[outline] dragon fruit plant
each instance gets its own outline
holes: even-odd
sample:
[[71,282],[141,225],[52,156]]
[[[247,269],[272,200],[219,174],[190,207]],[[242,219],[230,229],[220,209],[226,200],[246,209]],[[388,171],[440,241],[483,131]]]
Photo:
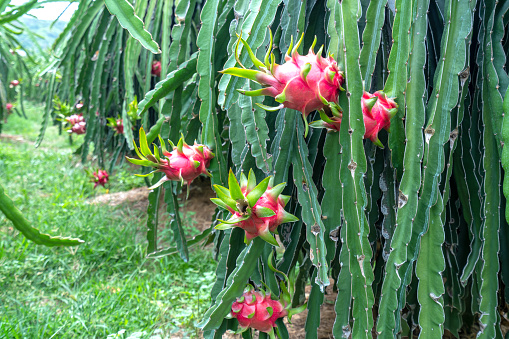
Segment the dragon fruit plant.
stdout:
[[[280,299],[275,299],[271,297],[271,293],[260,288],[259,291],[255,291],[252,285],[247,285],[242,295],[236,299],[231,308],[230,317],[238,319],[239,327],[236,333],[241,333],[251,328],[268,334],[270,338],[281,337],[277,328],[276,321],[281,318],[288,316],[288,321],[291,322],[291,317],[295,314],[299,313],[306,309],[308,303],[305,303],[299,307],[291,309],[291,305],[293,297],[295,276],[289,279],[287,275],[273,267],[273,256],[271,252],[268,259],[268,265],[270,270],[283,276],[284,280],[280,284],[281,293],[280,294]],[[293,269],[291,273],[296,273]]]
[[234,227],[241,227],[245,232],[245,242],[248,243],[254,238],[258,236],[274,246],[279,246],[277,241],[270,232],[277,233],[277,228],[280,224],[290,222],[296,222],[298,218],[284,210],[285,204],[289,201],[290,197],[281,194],[287,183],[282,183],[272,187],[272,177],[264,178],[257,186],[254,172],[251,169],[247,177],[241,172],[240,185],[231,169],[228,178],[229,189],[219,185],[213,185],[218,197],[210,199],[218,206],[229,211],[232,215],[229,220],[219,220],[221,223],[215,226],[216,229],[223,230]]
[[107,126],[108,126],[114,130],[116,134],[120,135],[124,133],[124,129],[123,120],[120,118],[107,118],[108,122]]
[[151,66],[151,75],[153,76],[160,77],[161,75],[161,69],[162,71],[161,62],[159,61],[154,61]]
[[64,119],[70,124],[70,128],[67,132],[71,134],[74,133],[79,135],[87,133],[86,132],[86,123],[84,117],[80,114],[74,114]]
[[238,42],[235,54],[238,62],[242,68],[233,67],[225,69],[221,73],[228,74],[253,80],[266,87],[251,91],[238,90],[242,94],[250,96],[269,95],[281,104],[276,107],[260,106],[268,111],[276,111],[284,107],[297,110],[302,113],[306,129],[305,136],[308,130],[307,116],[313,111],[322,110],[327,107],[337,106],[338,96],[344,81],[343,74],[338,67],[337,63],[331,55],[325,58],[322,57],[323,45],[315,55],[314,50],[316,42],[316,37],[307,55],[301,56],[297,51],[304,38],[304,33],[293,49],[293,37],[288,50],[292,50],[291,55],[285,54],[285,63],[281,65],[275,63],[272,51],[272,33],[270,33],[270,47],[265,57],[264,63],[257,59],[247,42],[239,36],[239,40],[245,47],[252,62],[259,70],[246,69],[240,62],[238,55]]
[[105,185],[108,181],[109,179],[109,175],[106,170],[98,169],[98,170],[93,172],[93,175],[92,182],[94,182],[94,189],[99,185],[105,187]]
[[361,101],[363,117],[365,128],[365,133],[364,138],[368,138],[376,145],[383,148],[383,146],[378,137],[378,134],[381,129],[385,129],[390,133],[390,120],[397,112],[398,106],[394,100],[390,98],[382,91],[378,91],[373,94],[364,91]]
[[161,172],[165,174],[160,181],[148,189],[153,189],[158,187],[168,180],[179,181],[183,184],[186,183],[190,185],[192,181],[201,174],[211,176],[207,169],[209,167],[211,159],[215,156],[207,146],[196,143],[192,146],[187,145],[182,137],[176,146],[169,140],[168,140],[173,149],[171,152],[168,152],[160,135],[161,153],[156,145],[154,148],[154,154],[150,149],[147,142],[147,137],[142,127],[139,135],[140,141],[140,147],[135,146],[135,151],[140,159],[126,157],[127,160],[134,164],[144,166],[157,168],[149,174],[137,176],[147,176],[156,172]]

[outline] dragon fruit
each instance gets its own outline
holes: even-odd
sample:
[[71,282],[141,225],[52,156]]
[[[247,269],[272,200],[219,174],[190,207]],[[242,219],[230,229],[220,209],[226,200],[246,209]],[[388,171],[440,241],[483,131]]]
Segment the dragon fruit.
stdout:
[[78,103],[77,103],[75,107],[76,107],[77,110],[81,110],[79,109],[83,108],[84,104],[80,102]]
[[99,185],[105,187],[106,182],[107,183],[109,179],[109,175],[107,172],[107,171],[99,169],[95,172],[93,172],[93,175],[94,189]]
[[292,50],[291,54],[286,54],[284,64],[279,65],[274,62],[274,56],[271,51],[272,47],[272,32],[270,37],[270,47],[265,57],[264,63],[257,59],[249,46],[244,39],[238,37],[245,47],[253,63],[260,70],[245,69],[238,58],[238,43],[235,53],[238,62],[242,68],[233,67],[223,70],[222,73],[250,79],[261,84],[264,88],[251,91],[238,90],[240,93],[250,96],[266,95],[274,97],[276,101],[280,103],[278,107],[259,106],[269,111],[274,111],[286,107],[300,111],[303,115],[307,135],[308,128],[307,117],[312,111],[321,110],[330,105],[337,102],[339,92],[344,81],[343,74],[339,69],[337,63],[330,54],[327,58],[321,57],[323,45],[317,54],[313,53],[316,42],[316,37],[307,55],[301,56],[297,51],[303,40],[304,33],[293,49],[293,39],[290,45],[288,51]]
[[241,330],[251,328],[267,333],[271,332],[276,325],[276,320],[288,315],[288,312],[286,308],[287,304],[285,301],[283,305],[280,300],[272,300],[270,294],[263,291],[255,291],[251,285],[248,285],[242,296],[235,301],[232,306],[230,315],[238,320]]
[[154,76],[160,77],[161,73],[161,69],[162,69],[160,61],[155,61],[152,63],[151,70],[151,74]]
[[196,143],[192,146],[187,145],[181,137],[176,147],[170,140],[169,142],[173,149],[171,153],[167,151],[164,142],[159,135],[163,158],[156,146],[153,154],[148,145],[146,135],[142,127],[140,130],[140,149],[135,144],[135,150],[140,159],[135,159],[127,157],[127,160],[136,165],[149,166],[156,168],[156,170],[146,175],[137,175],[140,176],[147,176],[155,172],[163,172],[165,175],[161,180],[149,189],[155,188],[161,185],[166,181],[170,180],[184,182],[190,185],[193,180],[201,174],[212,176],[207,170],[211,160],[215,156],[207,146]]
[[6,106],[5,105],[7,111],[10,112],[13,108],[14,107],[12,103],[7,103]]
[[368,138],[376,145],[383,148],[383,146],[378,137],[378,133],[381,129],[385,129],[390,133],[390,120],[397,112],[398,106],[394,100],[390,98],[382,91],[378,91],[372,94],[364,92],[361,103],[365,128],[365,133],[364,138]]
[[255,291],[251,285],[247,285],[242,296],[239,297],[232,305],[229,317],[236,318],[239,324],[239,329],[237,333],[243,332],[250,328],[258,330],[262,332],[268,333],[270,338],[275,338],[274,331],[275,326],[277,329],[276,321],[281,318],[287,316],[289,324],[293,315],[301,312],[307,308],[306,303],[296,308],[291,308],[294,293],[295,270],[291,270],[290,275],[291,279],[284,273],[274,268],[273,261],[273,254],[272,251],[267,260],[269,269],[281,276],[285,279],[280,284],[280,300],[271,298],[271,294],[266,292],[262,289]]
[[295,216],[285,211],[284,207],[290,198],[289,196],[281,195],[286,183],[282,183],[272,188],[271,177],[266,178],[256,185],[256,177],[251,169],[247,178],[242,172],[241,176],[240,185],[232,171],[230,170],[228,181],[229,189],[218,185],[213,185],[218,197],[210,199],[217,205],[229,211],[232,215],[231,219],[223,221],[214,228],[222,230],[234,227],[241,227],[245,232],[245,239],[247,244],[254,238],[258,236],[273,245],[278,246],[277,241],[270,232],[277,233],[277,226],[283,223],[289,222],[293,222],[298,220]]
[[123,134],[124,132],[123,120],[120,118],[114,119],[116,118],[107,118],[108,122],[107,126],[111,127],[116,133],[117,134]]
[[64,119],[70,124],[71,128],[67,131],[71,134],[74,133],[79,135],[87,133],[86,132],[86,123],[82,114],[74,114]]
[[12,88],[18,86],[20,84],[19,80],[13,80],[10,82],[10,86],[8,87]]

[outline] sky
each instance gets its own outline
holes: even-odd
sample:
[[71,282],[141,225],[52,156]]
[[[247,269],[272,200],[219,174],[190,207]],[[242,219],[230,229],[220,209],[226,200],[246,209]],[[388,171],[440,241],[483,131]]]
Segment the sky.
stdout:
[[[65,10],[69,3],[64,1],[65,2],[60,2],[40,4],[41,8],[35,9],[28,12],[41,20],[54,20]],[[71,4],[71,5],[60,18],[60,20],[65,21],[69,21],[73,13],[78,7],[78,3],[76,2]],[[25,3],[29,0],[12,0],[9,2],[13,5],[20,5]]]

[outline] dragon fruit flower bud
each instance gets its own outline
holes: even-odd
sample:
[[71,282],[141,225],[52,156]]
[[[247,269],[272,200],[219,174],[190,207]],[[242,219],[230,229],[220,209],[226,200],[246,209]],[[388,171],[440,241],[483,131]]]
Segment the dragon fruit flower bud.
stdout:
[[373,94],[364,91],[363,97],[361,99],[361,103],[365,128],[365,133],[364,138],[368,138],[376,145],[383,148],[383,146],[378,137],[378,134],[380,130],[384,129],[390,132],[390,120],[397,112],[398,106],[392,98],[387,98],[387,95],[382,91],[378,91]]
[[277,228],[281,223],[294,222],[298,220],[295,216],[285,211],[284,208],[290,197],[282,195],[280,195],[287,183],[282,183],[276,186],[272,187],[271,182],[271,177],[267,177],[257,185],[254,173],[251,169],[247,178],[242,172],[241,176],[240,185],[231,169],[228,180],[229,189],[218,185],[213,185],[218,197],[210,199],[218,206],[229,211],[232,215],[229,220],[219,220],[221,223],[214,228],[222,230],[234,227],[239,227],[245,231],[245,240],[247,244],[254,238],[258,236],[269,243],[275,246],[279,246],[277,241],[270,232],[277,233]]
[[239,37],[239,41],[244,45],[253,63],[260,70],[245,69],[238,57],[238,43],[235,53],[238,62],[242,68],[233,67],[224,70],[220,73],[228,74],[253,80],[265,87],[261,89],[250,91],[238,90],[242,94],[250,96],[267,95],[275,98],[280,105],[276,107],[260,106],[268,111],[275,111],[284,107],[300,111],[303,115],[307,136],[308,126],[306,118],[312,111],[321,110],[338,100],[339,92],[344,81],[343,75],[332,55],[322,58],[322,47],[317,54],[313,53],[316,42],[316,37],[307,55],[300,56],[297,51],[303,40],[304,33],[293,49],[293,37],[288,50],[292,50],[291,55],[286,54],[284,64],[279,65],[274,62],[274,56],[271,51],[272,45],[272,33],[270,33],[270,46],[263,63],[257,59],[245,40]]
[[6,106],[5,105],[7,111],[10,112],[13,108],[14,107],[12,103],[7,103]]
[[93,175],[94,189],[99,185],[105,187],[105,185],[108,181],[109,179],[109,175],[107,172],[107,171],[100,169],[94,172],[93,171]]
[[153,76],[160,77],[161,75],[161,69],[162,71],[161,62],[159,61],[154,61],[152,64],[151,69],[151,73]]
[[140,149],[135,145],[135,150],[140,159],[135,159],[126,157],[128,161],[137,165],[156,167],[156,170],[146,175],[137,175],[140,176],[147,176],[155,172],[161,172],[166,175],[157,183],[149,188],[152,189],[157,187],[169,180],[178,181],[189,184],[201,174],[211,176],[207,169],[210,165],[210,161],[215,156],[207,146],[196,143],[192,146],[187,145],[182,137],[176,146],[169,141],[173,149],[170,153],[166,149],[164,141],[159,136],[162,152],[155,146],[153,154],[148,145],[146,135],[142,127],[140,130]]

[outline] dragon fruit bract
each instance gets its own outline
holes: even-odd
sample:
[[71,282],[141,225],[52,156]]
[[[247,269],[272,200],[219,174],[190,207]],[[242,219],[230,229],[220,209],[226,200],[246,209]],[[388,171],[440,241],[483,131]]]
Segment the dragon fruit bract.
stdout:
[[293,49],[293,40],[290,45],[288,51],[292,49],[291,56],[287,53],[284,64],[279,65],[274,62],[274,56],[271,52],[272,46],[272,35],[271,33],[270,47],[265,57],[264,63],[257,59],[244,39],[239,38],[245,47],[252,61],[259,71],[247,69],[241,64],[235,50],[235,55],[242,68],[233,67],[223,70],[222,73],[247,78],[257,82],[265,87],[259,90],[247,91],[238,91],[249,96],[268,95],[273,97],[281,104],[277,107],[260,106],[269,111],[274,111],[286,107],[302,112],[306,128],[306,135],[308,130],[308,126],[306,118],[311,111],[322,109],[337,101],[341,86],[344,81],[343,75],[332,55],[325,58],[321,56],[323,46],[316,55],[314,49],[316,38],[307,55],[301,56],[297,51],[303,39],[304,34]]
[[161,180],[149,189],[155,188],[161,185],[166,181],[171,180],[189,184],[197,177],[201,174],[212,176],[206,169],[209,167],[211,159],[215,156],[208,147],[196,143],[192,146],[187,145],[181,137],[176,147],[169,141],[173,148],[172,152],[168,152],[165,147],[164,141],[159,136],[163,156],[161,156],[157,147],[154,150],[154,155],[148,146],[146,135],[142,127],[140,130],[140,149],[135,145],[135,149],[140,160],[126,157],[129,162],[139,165],[155,167],[156,170],[146,175],[138,175],[141,176],[147,176],[155,172],[163,172],[165,175]]
[[73,114],[65,119],[71,126],[71,128],[67,131],[70,133],[74,133],[79,135],[81,134],[85,134],[86,132],[86,123],[82,114]]
[[380,147],[383,147],[378,137],[378,132],[382,129],[390,130],[390,120],[397,112],[398,107],[395,101],[387,96],[383,91],[378,91],[372,94],[364,92],[361,102],[364,122],[365,126],[365,133],[364,138],[368,138],[375,144]]
[[102,185],[104,187],[106,186],[104,185],[108,182],[109,176],[108,172],[100,169],[95,172],[93,172],[93,178],[94,176],[93,182],[95,183],[94,186],[94,190],[98,185]]
[[272,300],[270,293],[266,293],[263,291],[254,291],[251,285],[248,285],[243,295],[234,302],[231,309],[231,316],[237,319],[242,330],[243,329],[252,328],[267,333],[271,332],[276,325],[276,320],[285,316],[288,314],[286,302],[284,306],[279,300]]
[[226,229],[234,227],[241,227],[245,232],[246,242],[250,242],[254,238],[258,236],[275,246],[279,246],[277,242],[270,232],[277,233],[277,226],[283,223],[297,221],[297,218],[283,209],[290,197],[281,195],[286,183],[282,183],[274,187],[271,187],[271,176],[266,178],[256,185],[256,178],[252,169],[249,173],[248,179],[242,172],[240,186],[231,169],[228,180],[229,189],[218,185],[213,185],[218,197],[210,199],[216,204],[232,213],[232,217],[226,221],[220,220],[222,223],[216,226],[216,229]]

